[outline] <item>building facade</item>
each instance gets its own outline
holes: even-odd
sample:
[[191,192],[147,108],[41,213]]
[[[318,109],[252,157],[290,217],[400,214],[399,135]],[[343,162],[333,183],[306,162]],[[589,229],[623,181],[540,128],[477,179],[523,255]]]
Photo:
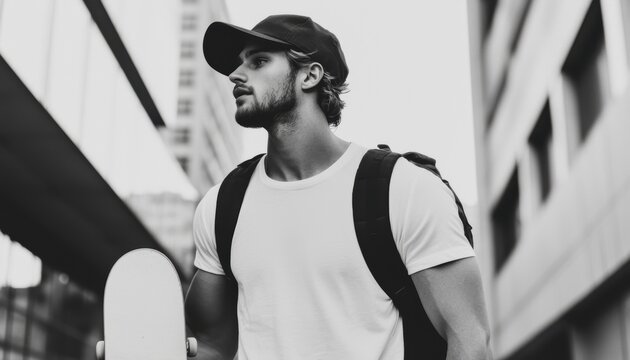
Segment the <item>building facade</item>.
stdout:
[[181,0],[181,28],[180,57],[176,122],[173,126],[162,130],[163,137],[170,147],[182,167],[199,193],[203,195],[212,186],[218,183],[238,163],[242,150],[241,128],[234,122],[235,104],[231,91],[233,86],[227,78],[211,70],[205,61],[202,49],[202,41],[207,26],[214,21],[227,21],[228,15],[224,1]]
[[490,311],[494,353],[497,359],[630,359],[630,226],[630,100],[630,0],[468,0],[470,49],[479,195],[479,226],[482,238],[488,239],[478,248]]
[[195,251],[192,235],[192,225],[195,208],[198,203],[197,199],[188,199],[178,194],[165,192],[157,194],[132,194],[124,199],[132,210],[142,218],[143,222],[159,242],[181,266],[185,276],[184,282],[192,277],[194,269],[193,263]]
[[159,128],[175,125],[178,110],[181,0],[158,0],[147,2],[138,0],[0,0],[0,359],[93,359],[95,342],[102,337],[102,297],[107,274],[114,262],[125,252],[142,247],[154,248],[169,254],[184,281],[190,273],[182,268],[191,259],[174,254],[181,246],[172,242],[184,241],[190,252],[193,240],[158,236],[162,228],[152,222],[151,212],[129,206],[134,194],[174,194],[178,200],[166,199],[181,213],[168,226],[175,228],[185,226],[182,213],[192,217],[190,203],[198,200],[199,194],[161,138]]

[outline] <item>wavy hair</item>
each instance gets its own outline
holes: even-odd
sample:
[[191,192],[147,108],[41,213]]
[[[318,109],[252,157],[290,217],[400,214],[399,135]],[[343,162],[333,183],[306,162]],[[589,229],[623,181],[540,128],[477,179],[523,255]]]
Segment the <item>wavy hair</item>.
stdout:
[[[323,76],[317,87],[317,97],[319,106],[323,111],[327,119],[329,126],[337,127],[341,120],[341,112],[345,105],[345,103],[340,96],[348,91],[348,83],[335,84],[335,77],[324,70]],[[286,51],[286,54],[290,64],[292,72],[296,73],[299,68],[308,65],[315,61],[308,54],[291,49]]]

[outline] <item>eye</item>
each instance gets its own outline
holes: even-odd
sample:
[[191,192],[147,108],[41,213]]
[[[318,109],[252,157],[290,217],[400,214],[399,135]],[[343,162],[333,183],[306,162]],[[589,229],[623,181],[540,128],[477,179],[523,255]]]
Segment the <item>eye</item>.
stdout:
[[267,58],[261,57],[256,57],[252,59],[252,65],[256,68],[260,67],[269,60],[265,59]]

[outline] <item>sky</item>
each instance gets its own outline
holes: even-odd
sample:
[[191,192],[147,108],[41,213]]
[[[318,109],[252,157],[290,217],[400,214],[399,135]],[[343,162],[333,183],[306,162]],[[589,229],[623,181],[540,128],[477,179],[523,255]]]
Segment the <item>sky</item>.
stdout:
[[[348,81],[350,91],[341,98],[346,102],[340,126],[333,131],[340,137],[371,148],[385,142],[396,152],[417,151],[435,158],[444,177],[449,180],[464,203],[472,206],[477,202],[468,43],[466,2],[462,0],[412,0],[367,1],[361,2],[342,0],[299,1],[281,0],[227,0],[231,23],[250,29],[268,15],[286,13],[306,15],[335,34],[339,39],[350,70]],[[243,159],[266,150],[266,132],[262,130],[245,130]]]

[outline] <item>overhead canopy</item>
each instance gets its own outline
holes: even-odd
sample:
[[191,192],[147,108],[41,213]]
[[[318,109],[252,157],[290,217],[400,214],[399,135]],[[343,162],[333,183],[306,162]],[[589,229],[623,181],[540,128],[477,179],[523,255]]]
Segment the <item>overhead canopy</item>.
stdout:
[[107,275],[114,262],[123,254],[133,249],[145,247],[165,251],[124,202],[118,196],[46,110],[37,100],[0,55],[0,230],[41,258],[47,265],[66,273],[76,281],[98,293],[102,293]]

